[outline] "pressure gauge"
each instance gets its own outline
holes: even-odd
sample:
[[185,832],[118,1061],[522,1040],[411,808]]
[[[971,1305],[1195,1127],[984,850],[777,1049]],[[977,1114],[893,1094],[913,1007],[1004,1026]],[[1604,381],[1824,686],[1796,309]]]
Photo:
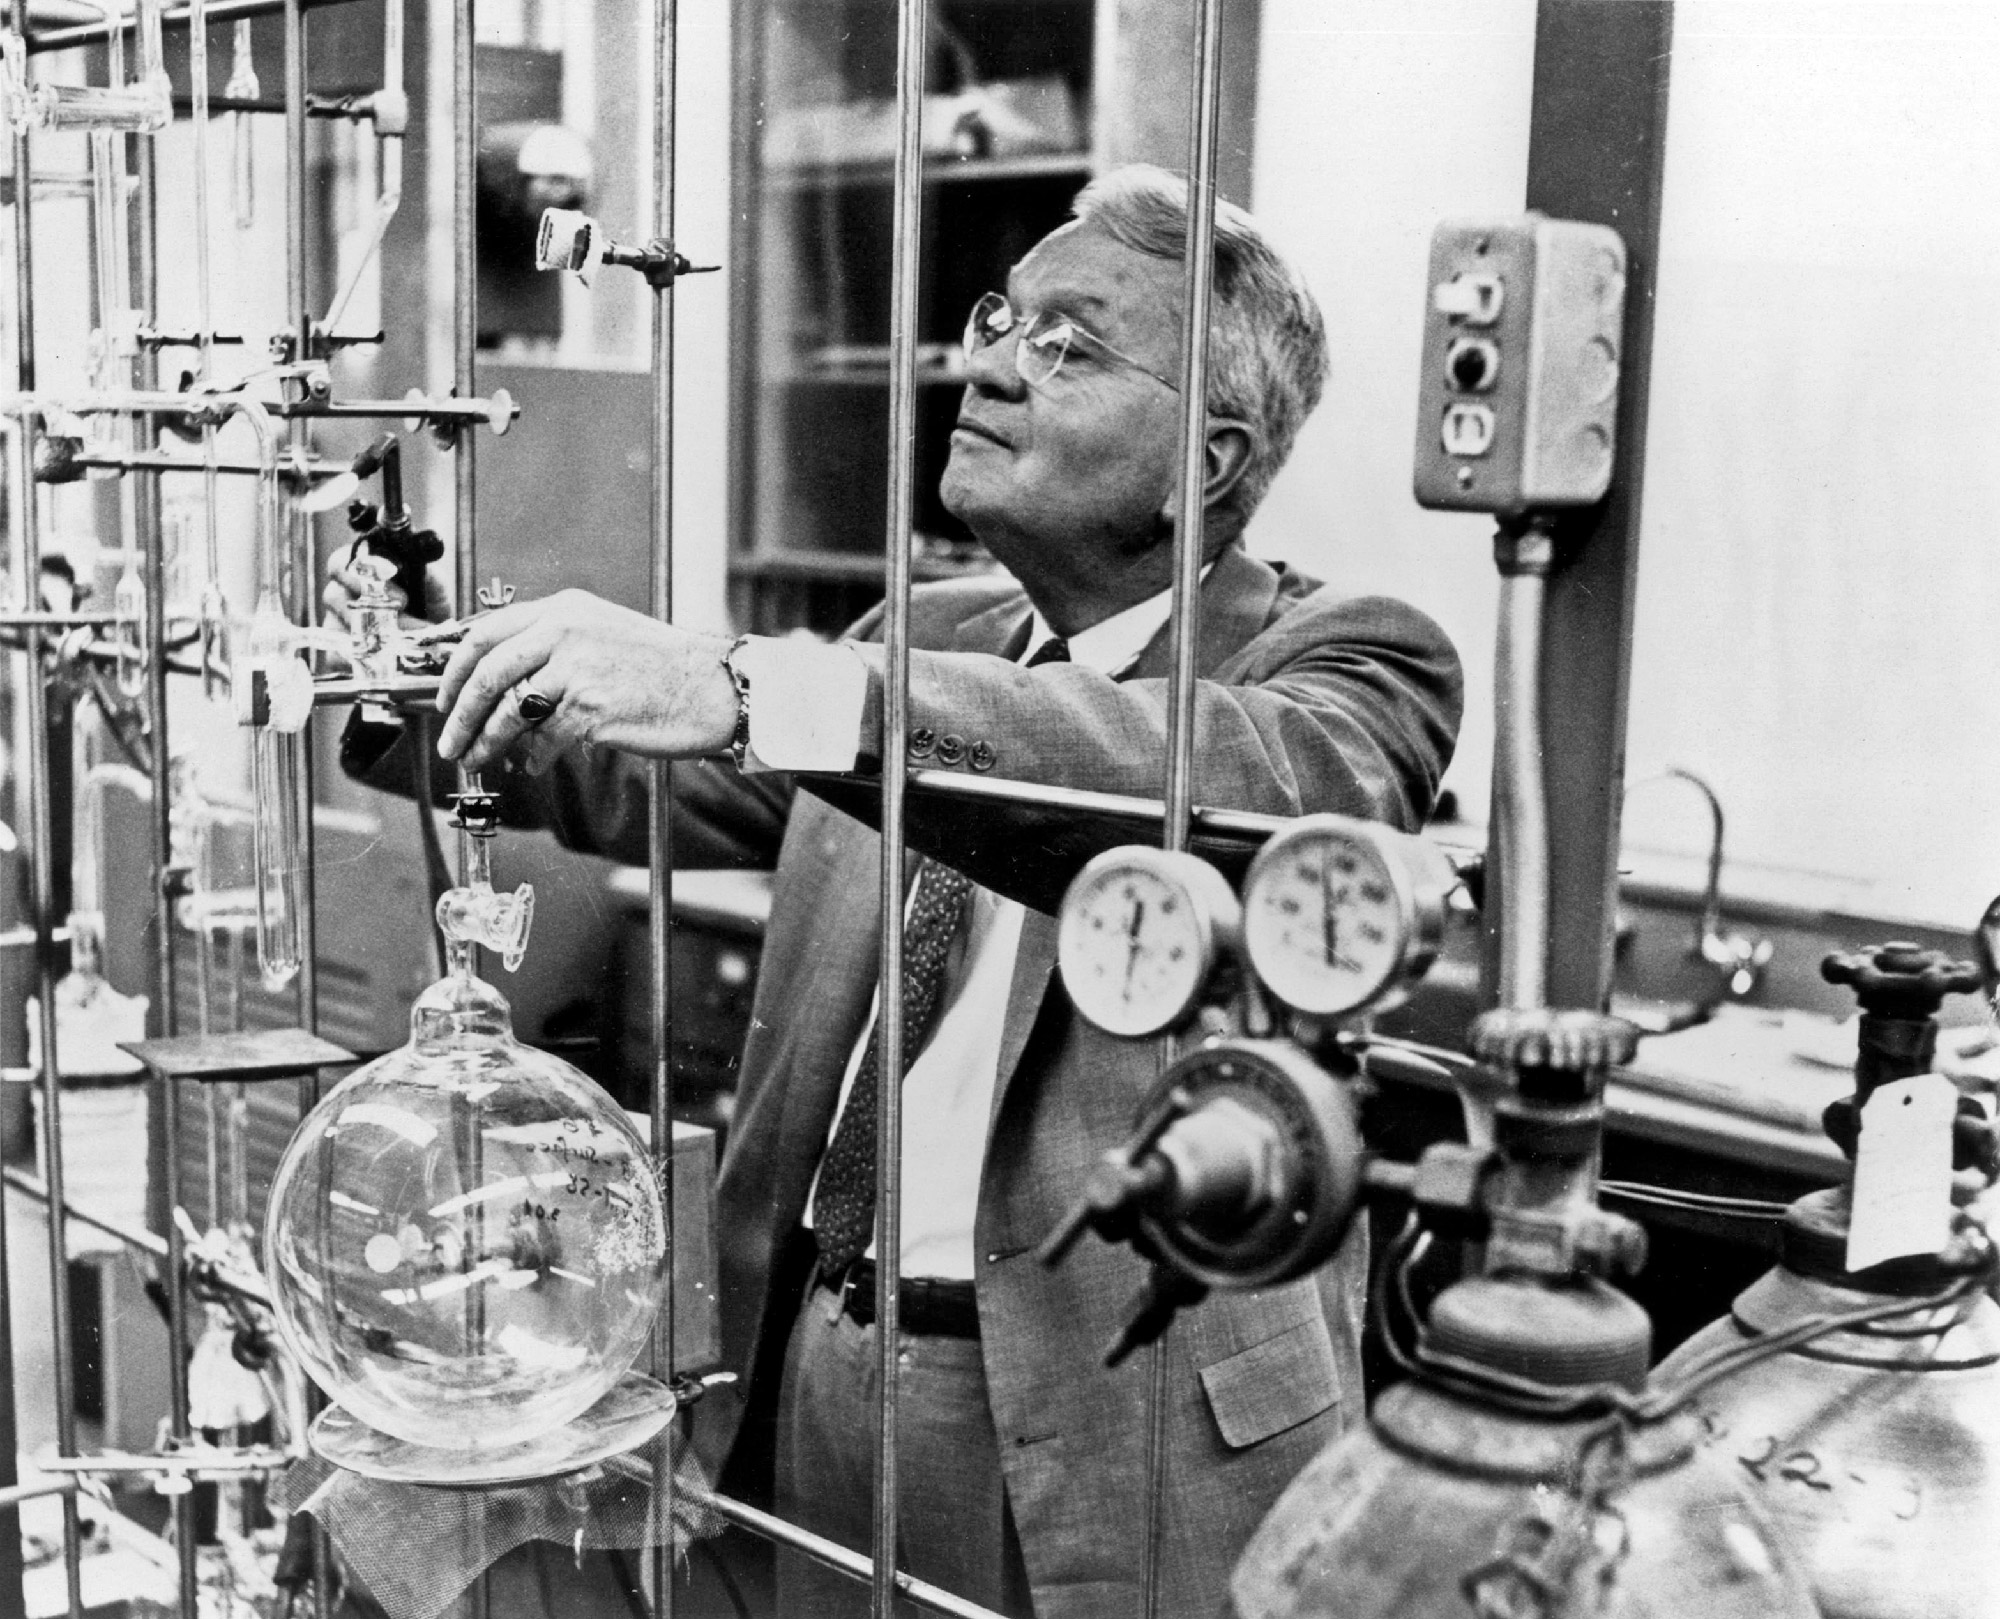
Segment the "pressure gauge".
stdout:
[[1241,932],[1241,908],[1225,877],[1198,857],[1144,846],[1111,849],[1091,860],[1071,883],[1060,913],[1058,959],[1065,988],[1080,1013],[1095,1026],[1121,1037],[1145,1037],[1173,1027],[1193,1012],[1223,948],[1234,948]]
[[1331,814],[1304,817],[1271,838],[1253,863],[1244,888],[1244,940],[1250,963],[1270,993],[1298,1012],[1325,1018],[1392,1004],[1427,970],[1441,943],[1448,894],[1458,883],[1447,856],[1425,840],[1374,823]]

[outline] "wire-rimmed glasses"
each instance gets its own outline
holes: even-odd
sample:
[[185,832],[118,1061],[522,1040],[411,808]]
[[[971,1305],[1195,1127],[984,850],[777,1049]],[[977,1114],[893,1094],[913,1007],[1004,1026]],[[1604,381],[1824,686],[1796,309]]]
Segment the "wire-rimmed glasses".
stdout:
[[1018,374],[1032,386],[1047,387],[1074,355],[1121,364],[1179,392],[1179,385],[1075,322],[1071,317],[1045,309],[1022,315],[1002,293],[987,292],[974,304],[963,333],[963,350],[968,363],[975,354],[1011,333],[1016,336],[1015,365]]

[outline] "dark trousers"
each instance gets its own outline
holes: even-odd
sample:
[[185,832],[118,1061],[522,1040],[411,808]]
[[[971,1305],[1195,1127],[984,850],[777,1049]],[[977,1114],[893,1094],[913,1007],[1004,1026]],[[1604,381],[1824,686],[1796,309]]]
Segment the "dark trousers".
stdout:
[[[903,1333],[899,1354],[899,1568],[968,1600],[1010,1615],[1031,1616],[1026,1575],[1005,1492],[978,1340]],[[779,1396],[775,1507],[786,1520],[868,1555],[872,1550],[879,1355],[877,1331],[842,1314],[836,1293],[814,1284],[807,1292],[791,1334]],[[777,1566],[778,1610],[787,1619],[869,1615],[868,1587],[781,1546]]]

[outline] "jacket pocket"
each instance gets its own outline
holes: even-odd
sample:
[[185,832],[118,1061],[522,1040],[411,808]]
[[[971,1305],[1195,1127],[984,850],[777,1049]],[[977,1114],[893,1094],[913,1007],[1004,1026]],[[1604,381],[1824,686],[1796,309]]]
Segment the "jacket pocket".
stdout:
[[1200,1380],[1224,1443],[1234,1450],[1250,1446],[1317,1416],[1339,1402],[1340,1388],[1330,1336],[1325,1320],[1317,1315],[1265,1340],[1199,1369]]

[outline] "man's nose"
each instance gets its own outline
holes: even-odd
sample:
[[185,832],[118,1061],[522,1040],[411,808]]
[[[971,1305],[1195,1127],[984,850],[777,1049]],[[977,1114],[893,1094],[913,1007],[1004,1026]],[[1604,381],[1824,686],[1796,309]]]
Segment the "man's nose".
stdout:
[[966,362],[966,379],[969,386],[985,394],[1017,400],[1024,395],[1027,386],[1016,366],[1015,347],[1019,340],[1018,331],[1011,331],[988,343],[971,350]]

